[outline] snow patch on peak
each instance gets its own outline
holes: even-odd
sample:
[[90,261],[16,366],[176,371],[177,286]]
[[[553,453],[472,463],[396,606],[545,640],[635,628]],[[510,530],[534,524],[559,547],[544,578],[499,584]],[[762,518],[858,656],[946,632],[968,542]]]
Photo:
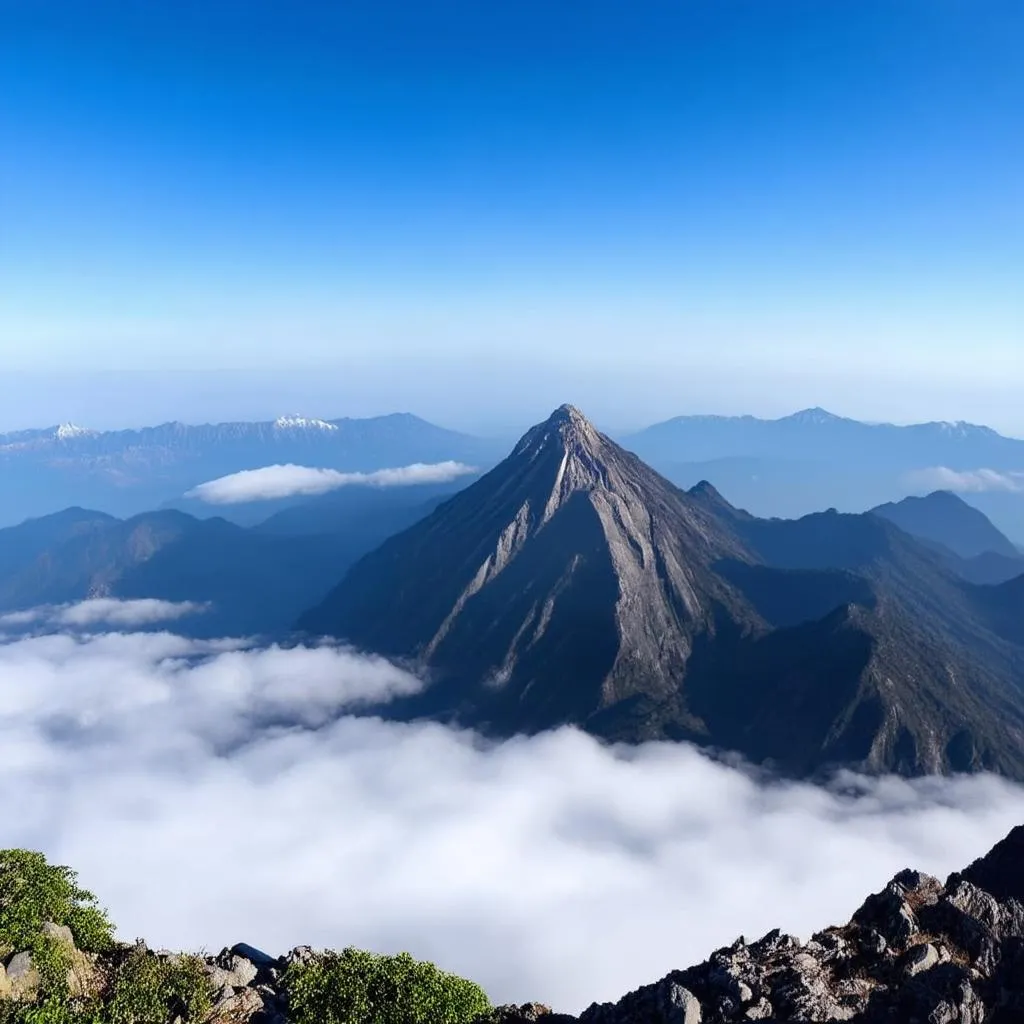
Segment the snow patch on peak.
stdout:
[[285,415],[277,418],[274,422],[274,429],[281,430],[309,430],[336,431],[338,426],[318,418],[308,418],[296,415]]
[[960,421],[940,421],[936,424],[940,431],[948,436],[955,437],[967,437],[977,435],[990,435],[996,433],[989,428],[970,423],[966,421],[958,420]]
[[77,437],[94,435],[97,432],[77,425],[72,423],[62,423],[54,430],[54,437],[58,440],[69,440]]

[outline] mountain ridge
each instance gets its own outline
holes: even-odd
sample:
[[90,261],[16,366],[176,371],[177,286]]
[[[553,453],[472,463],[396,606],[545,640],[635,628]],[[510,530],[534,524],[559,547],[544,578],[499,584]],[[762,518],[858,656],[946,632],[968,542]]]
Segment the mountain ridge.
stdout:
[[[502,734],[574,724],[615,740],[682,739],[734,749],[797,774],[812,774],[833,764],[915,773],[988,767],[1024,778],[1024,677],[1013,625],[1018,599],[1015,589],[979,591],[953,574],[939,556],[882,517],[825,512],[794,521],[757,519],[733,507],[706,481],[686,493],[595,429],[575,408],[564,406],[525,434],[503,463],[355,564],[322,605],[301,617],[298,628],[415,663],[434,683],[397,713],[449,718]],[[802,731],[776,712],[796,708]]]

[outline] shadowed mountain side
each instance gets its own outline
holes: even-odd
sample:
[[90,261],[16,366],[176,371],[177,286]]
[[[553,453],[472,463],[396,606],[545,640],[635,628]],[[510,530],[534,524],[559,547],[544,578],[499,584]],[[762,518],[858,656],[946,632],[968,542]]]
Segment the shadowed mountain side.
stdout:
[[194,636],[272,634],[288,631],[303,609],[321,598],[350,564],[366,550],[344,536],[286,537],[262,536],[220,519],[197,520],[175,510],[147,513],[125,521],[83,510],[67,511],[0,532],[0,613],[76,602],[92,597],[149,598],[211,605],[206,612],[177,621],[174,628]]
[[689,739],[773,762],[788,772],[805,775],[839,763],[909,774],[988,767],[1024,779],[1024,668],[1012,612],[1015,592],[971,586],[951,573],[939,556],[879,516],[821,513],[795,521],[757,519],[733,507],[706,481],[684,493],[598,432],[574,409],[565,406],[527,434],[500,466],[356,564],[324,603],[301,619],[301,628],[410,661],[430,675],[423,695],[384,713],[449,718],[502,735],[572,722],[611,740]]
[[[302,621],[303,628],[318,633],[339,633],[372,650],[419,658],[452,683],[487,684],[474,699],[489,705],[503,690],[502,704],[552,680],[590,694],[587,713],[640,692],[667,699],[678,690],[695,635],[710,627],[712,606],[724,605],[750,629],[764,625],[746,602],[710,570],[721,557],[745,558],[743,546],[713,515],[602,435],[574,409],[565,407],[528,433],[505,462],[439,508],[429,518],[392,539],[353,568],[337,591]],[[535,694],[527,702],[563,708],[567,697]]]
[[948,491],[937,491],[924,497],[909,497],[897,503],[890,503],[871,509],[872,513],[888,520],[918,539],[937,543],[963,559],[970,560],[984,554],[995,554],[1021,561],[1021,572],[1024,572],[1024,562],[1014,544],[994,526],[985,514]]

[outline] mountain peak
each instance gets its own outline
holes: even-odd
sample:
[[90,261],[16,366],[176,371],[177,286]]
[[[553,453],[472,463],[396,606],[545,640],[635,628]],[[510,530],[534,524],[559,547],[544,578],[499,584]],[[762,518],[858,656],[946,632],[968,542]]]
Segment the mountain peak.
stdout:
[[528,455],[532,461],[543,452],[555,453],[561,458],[570,454],[592,461],[596,460],[598,451],[604,447],[602,436],[577,407],[563,403],[546,420],[533,427],[523,436],[513,452],[513,456]]
[[841,421],[843,418],[832,413],[820,407],[814,407],[801,410],[783,418],[783,421],[792,423],[810,425],[824,425]]
[[565,403],[556,408],[547,421],[553,423],[569,422],[577,424],[589,424],[583,413],[575,406],[569,403]]
[[541,426],[546,434],[556,432],[564,439],[572,439],[591,443],[596,442],[599,437],[597,430],[578,408],[570,404],[563,404],[556,409]]

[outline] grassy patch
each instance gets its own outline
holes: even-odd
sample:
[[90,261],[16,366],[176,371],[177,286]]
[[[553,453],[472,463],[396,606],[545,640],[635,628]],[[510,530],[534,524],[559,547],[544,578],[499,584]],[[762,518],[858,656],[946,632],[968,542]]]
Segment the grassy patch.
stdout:
[[289,1017],[296,1024],[467,1024],[490,1009],[489,1000],[481,988],[474,983],[442,971],[432,964],[414,960],[409,954],[387,956],[347,948],[342,953],[328,952],[307,963],[296,963],[289,968],[284,979],[289,1001]]

